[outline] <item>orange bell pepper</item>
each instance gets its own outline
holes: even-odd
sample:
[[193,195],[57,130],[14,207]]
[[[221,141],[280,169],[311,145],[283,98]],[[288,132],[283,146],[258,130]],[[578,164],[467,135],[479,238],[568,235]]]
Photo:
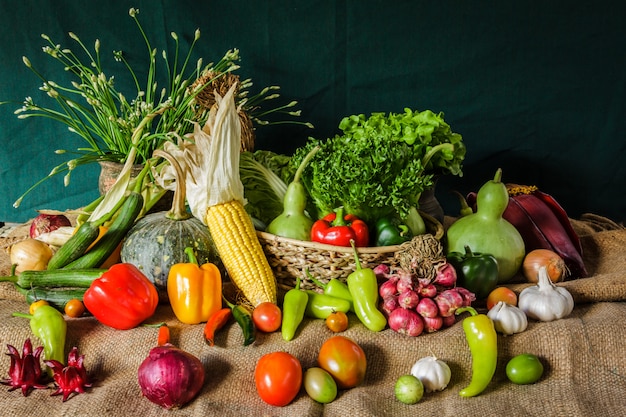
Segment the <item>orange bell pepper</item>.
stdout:
[[201,266],[199,265],[191,247],[187,247],[185,251],[189,258],[189,263],[179,263],[172,265],[168,273],[167,290],[170,304],[178,320],[187,324],[196,324],[207,321],[211,315],[222,308],[222,286],[221,273],[214,263],[206,263]]

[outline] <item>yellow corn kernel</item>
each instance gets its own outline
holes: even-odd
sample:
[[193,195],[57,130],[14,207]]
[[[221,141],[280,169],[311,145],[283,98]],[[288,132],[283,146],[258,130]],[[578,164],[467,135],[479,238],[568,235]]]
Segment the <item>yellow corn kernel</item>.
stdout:
[[249,216],[239,201],[235,200],[229,202],[210,206],[207,211],[206,221],[221,259],[232,281],[242,292],[245,297],[255,306],[263,302],[277,303],[277,286],[276,279],[264,253],[255,231],[254,226]]

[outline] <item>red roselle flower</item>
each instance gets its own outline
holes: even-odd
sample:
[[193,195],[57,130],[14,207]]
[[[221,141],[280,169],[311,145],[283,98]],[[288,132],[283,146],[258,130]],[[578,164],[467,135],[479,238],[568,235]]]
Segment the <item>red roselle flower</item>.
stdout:
[[22,393],[25,397],[33,389],[44,389],[48,386],[42,383],[44,378],[43,377],[39,360],[43,350],[42,346],[38,347],[33,351],[30,339],[25,339],[21,358],[16,348],[11,345],[7,345],[9,352],[8,354],[11,358],[9,373],[9,378],[0,379],[0,383],[11,386],[10,391],[21,388]]
[[43,362],[53,370],[53,378],[57,386],[57,390],[50,395],[58,395],[63,394],[63,403],[67,400],[72,393],[84,393],[86,388],[92,387],[93,384],[90,382],[86,371],[83,364],[84,359],[84,355],[78,355],[77,347],[73,347],[68,355],[67,367],[55,360],[47,360]]

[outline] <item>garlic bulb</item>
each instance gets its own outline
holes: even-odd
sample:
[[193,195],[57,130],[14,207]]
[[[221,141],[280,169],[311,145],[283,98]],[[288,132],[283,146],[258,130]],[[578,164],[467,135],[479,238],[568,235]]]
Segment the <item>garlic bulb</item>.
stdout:
[[528,317],[546,322],[565,317],[573,311],[574,305],[573,297],[568,290],[562,287],[558,287],[549,279],[545,265],[539,269],[538,276],[538,285],[524,289],[520,294],[518,300],[518,307],[525,312]]
[[440,391],[446,388],[451,378],[451,371],[448,365],[444,362],[432,356],[427,356],[417,361],[412,367],[410,373],[421,381],[425,388],[426,392]]
[[490,319],[494,322],[494,326],[496,331],[505,335],[509,335],[526,330],[528,323],[526,313],[519,308],[500,300],[487,314]]

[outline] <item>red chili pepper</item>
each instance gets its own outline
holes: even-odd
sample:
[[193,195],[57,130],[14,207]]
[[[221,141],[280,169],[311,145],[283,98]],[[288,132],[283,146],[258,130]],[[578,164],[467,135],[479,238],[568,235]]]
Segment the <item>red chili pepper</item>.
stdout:
[[209,346],[214,346],[215,332],[223,327],[229,319],[231,317],[232,313],[230,308],[222,308],[210,316],[204,328],[204,336],[205,340]]
[[90,313],[101,323],[116,329],[124,330],[134,328],[154,314],[159,302],[159,297],[156,288],[138,268],[129,263],[120,263],[112,266],[99,278],[94,280],[90,287],[86,291],[83,298],[83,302]]
[[338,246],[342,246],[351,247],[350,241],[354,240],[355,246],[360,247],[368,246],[369,242],[369,234],[367,224],[356,216],[351,214],[343,215],[343,207],[339,207],[335,212],[329,214],[314,223],[311,230],[311,241]]
[[163,324],[159,326],[158,332],[157,345],[160,346],[170,343],[170,337],[171,335],[170,330],[167,324]]

